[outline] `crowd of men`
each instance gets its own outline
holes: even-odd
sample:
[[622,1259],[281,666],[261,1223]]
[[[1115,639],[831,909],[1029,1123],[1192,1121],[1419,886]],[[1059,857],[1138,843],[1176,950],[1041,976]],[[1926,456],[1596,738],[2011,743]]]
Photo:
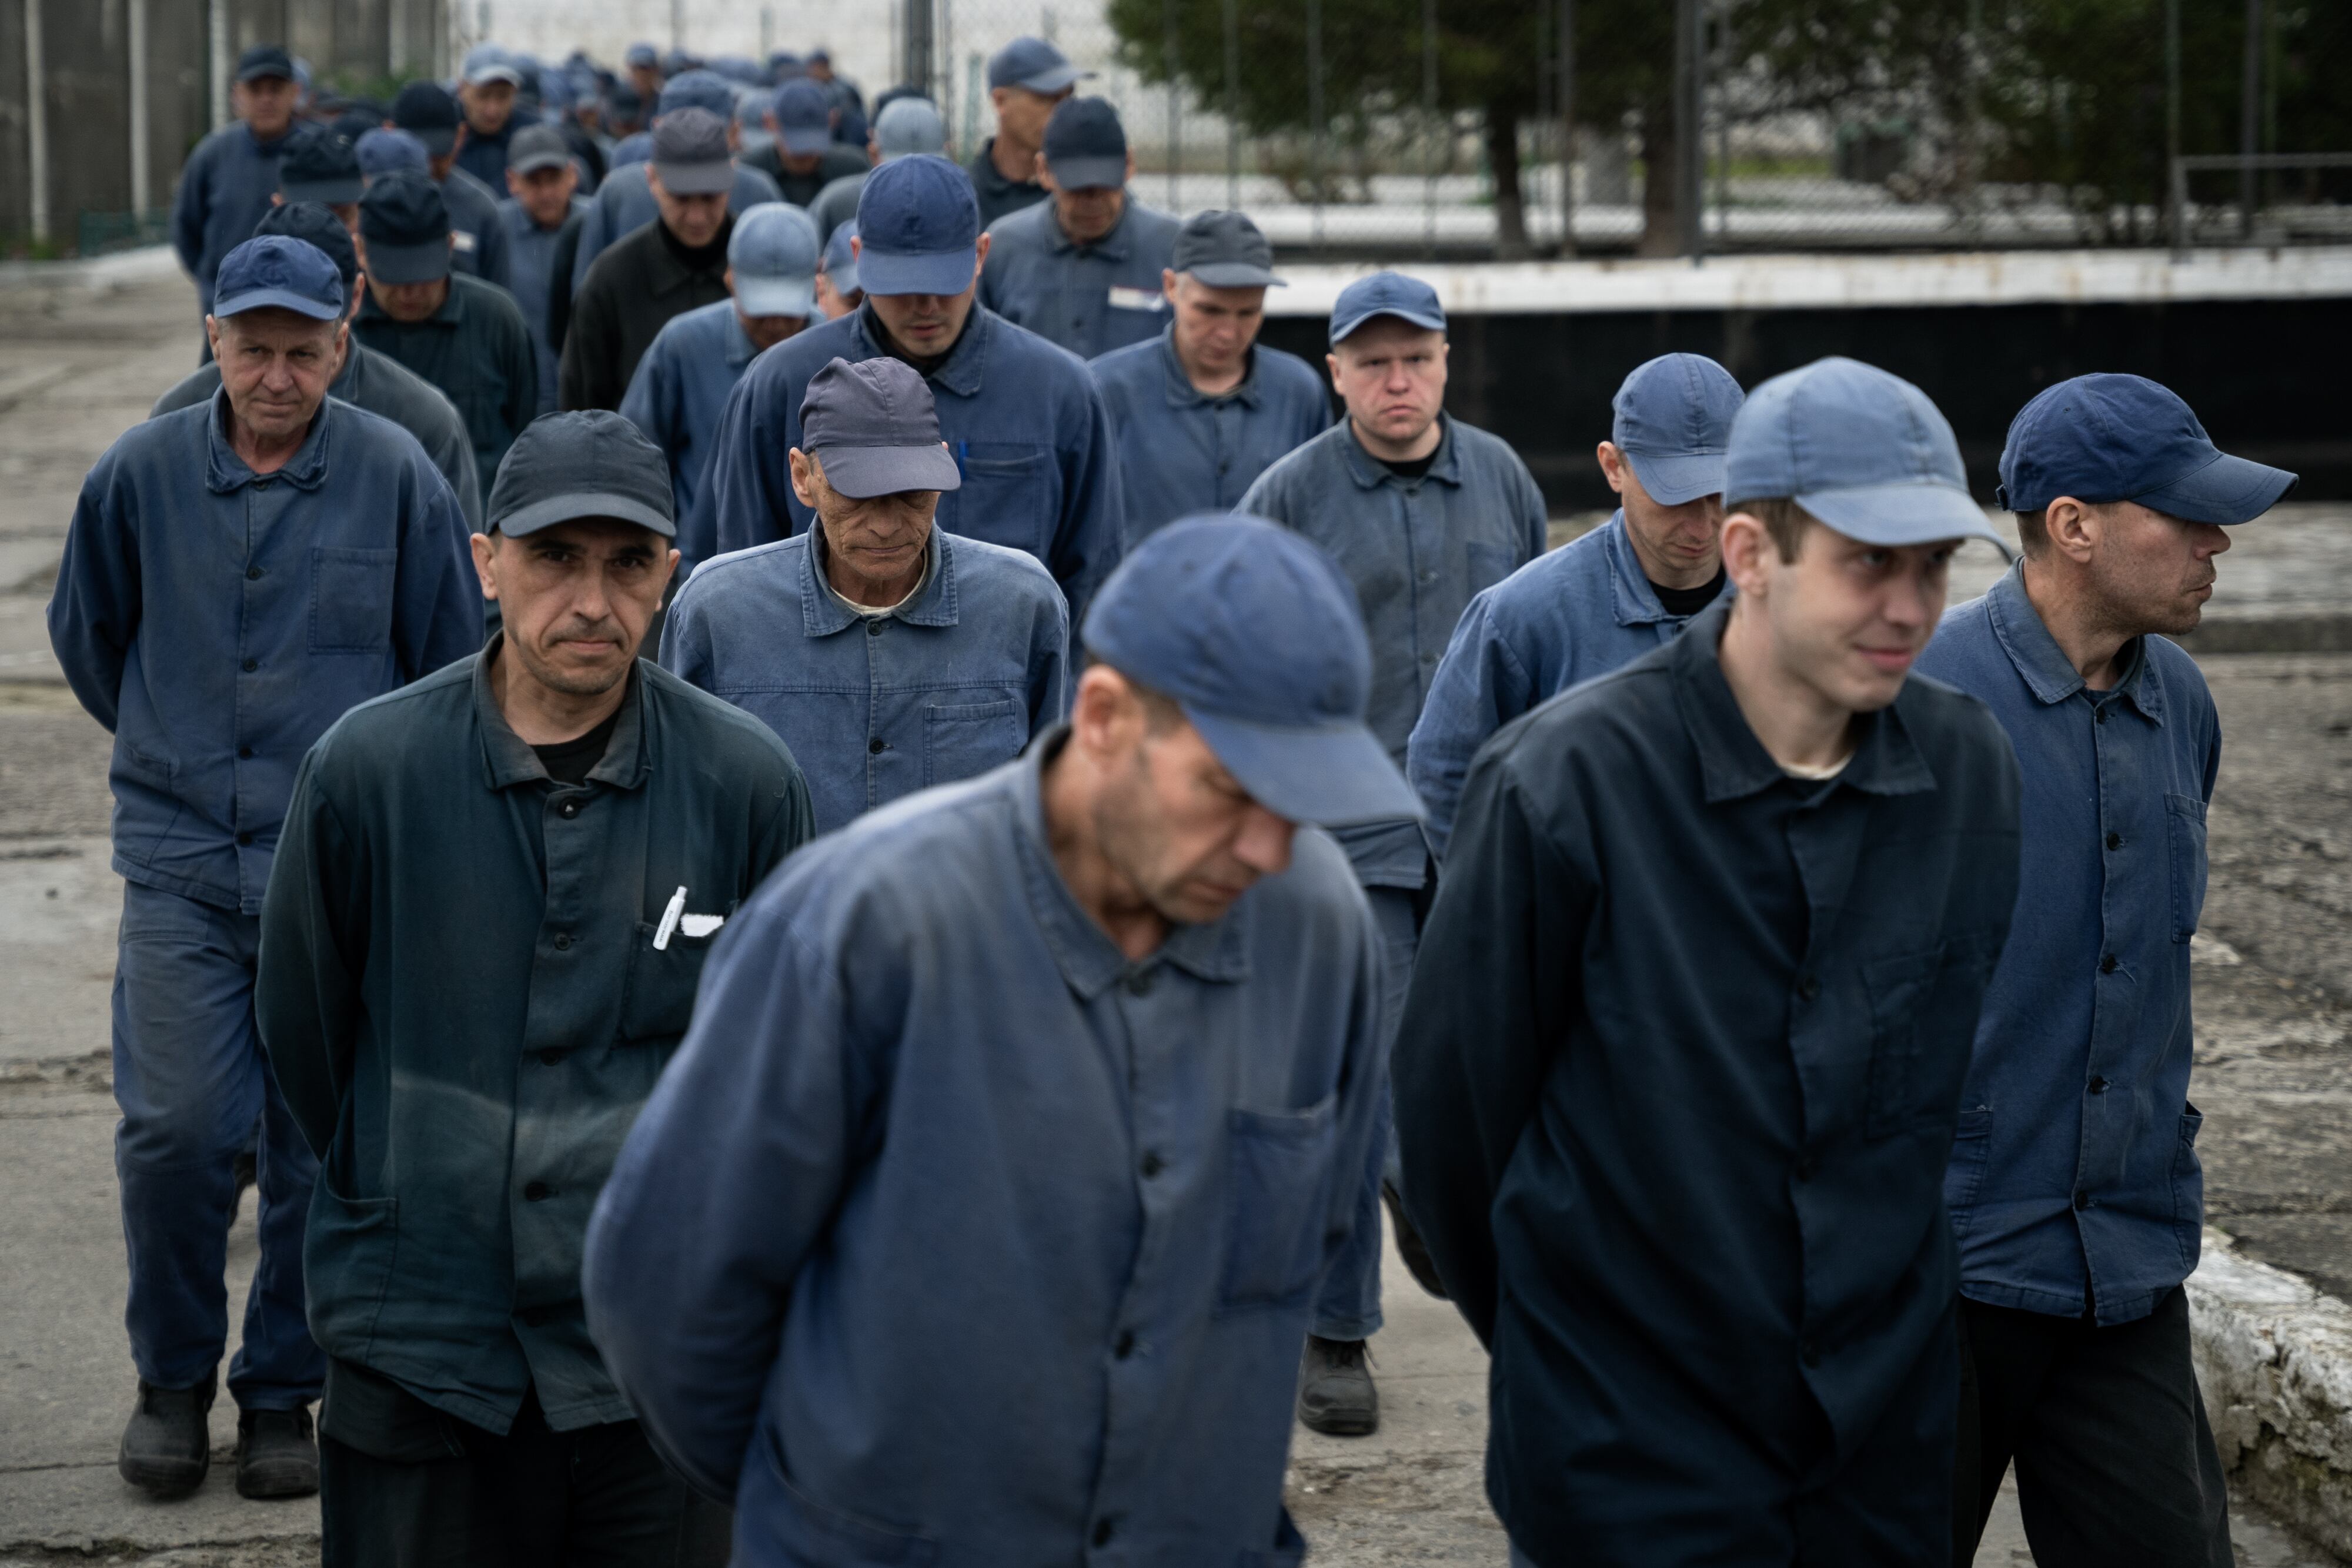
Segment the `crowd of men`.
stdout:
[[2220,733],[2202,679],[2182,651],[2230,543],[2295,476],[2220,453],[2177,395],[2122,374],[2050,386],[2016,416],[2000,467],[2023,553],[1990,594],[1944,614],[1952,553],[1991,530],[1928,394],[1873,366],[1823,360],[1752,388],[1687,352],[1632,368],[1595,455],[1618,512],[1549,554],[1545,497],[1510,445],[1446,413],[1447,316],[1427,284],[1376,271],[1340,292],[1322,368],[1256,342],[1276,257],[1246,214],[1144,209],[1119,118],[1049,42],[1015,39],[988,67],[996,135],[956,164],[935,104],[902,87],[867,105],[823,56],[701,63],[634,47],[618,75],[485,47],[386,106],[310,99],[296,61],[258,47],[182,183],[177,235],[204,306],[206,361],[99,461],[73,517],[48,625],[73,690],[114,736],[115,867],[126,881],[112,1025],[135,1398],[120,1470],[157,1497],[200,1487],[227,1333],[225,1241],[250,1179],[261,1258],[227,1376],[245,1495],[321,1495],[329,1563],[1295,1563],[1306,1548],[1281,1505],[1290,1427],[1374,1431],[1383,1205],[1415,1279],[1455,1303],[1493,1354],[1489,1493],[1522,1563],[1967,1563],[2011,1464],[2041,1563],[2226,1565],[2226,1493],[2189,1364],[2184,1295],[2201,1223],[2188,998]]

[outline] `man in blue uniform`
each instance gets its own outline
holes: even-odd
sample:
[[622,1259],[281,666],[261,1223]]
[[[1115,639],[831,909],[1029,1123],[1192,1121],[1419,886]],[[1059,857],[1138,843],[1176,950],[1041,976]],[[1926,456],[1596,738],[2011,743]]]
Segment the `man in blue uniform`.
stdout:
[[946,535],[932,525],[940,497],[962,483],[940,434],[932,397],[921,376],[899,361],[879,357],[854,365],[837,358],[810,380],[801,418],[803,449],[792,455],[792,482],[818,520],[806,533],[713,560],[678,593],[664,632],[663,665],[756,716],[783,738],[808,774],[818,829],[827,832],[908,792],[975,776],[1011,759],[1065,715],[1068,632],[1065,602],[1045,570],[1024,552]]
[[550,285],[558,243],[568,221],[586,209],[587,202],[577,194],[579,171],[562,135],[551,127],[541,125],[520,130],[508,144],[508,165],[503,177],[508,195],[498,204],[508,239],[510,270],[509,287],[531,337],[539,368],[538,413],[555,409],[560,361],[548,332]]
[[988,247],[968,181],[945,159],[916,156],[886,162],[872,172],[861,195],[856,250],[865,301],[848,316],[810,329],[753,363],[731,396],[709,473],[718,549],[740,549],[806,530],[814,514],[792,490],[788,453],[803,444],[797,420],[809,378],[836,357],[855,362],[887,354],[903,360],[926,376],[963,483],[941,499],[937,524],[950,532],[1028,551],[1051,570],[1078,623],[1092,591],[1117,559],[1120,535],[1115,455],[1100,395],[1076,359],[975,303],[978,275]]
[[457,94],[464,120],[465,134],[457,151],[457,165],[493,192],[505,190],[507,170],[512,166],[511,139],[519,132],[541,123],[539,114],[519,105],[526,74],[514,57],[496,44],[484,43],[467,53]]
[[1811,1568],[1915,1568],[1946,1552],[1958,1376],[1953,1256],[1941,1188],[1979,1001],[2008,929],[2019,880],[2016,759],[1982,703],[1908,674],[1941,614],[1948,559],[1963,538],[1987,536],[1948,425],[1919,390],[1872,367],[1831,359],[1764,383],[1740,410],[1728,442],[1722,554],[1734,584],[1682,636],[1507,725],[1474,763],[1395,1054],[1406,1200],[1453,1299],[1494,1355],[1487,1492],[1523,1563],[1547,1568],[1772,1563]]
[[457,98],[435,81],[418,80],[403,87],[393,106],[391,126],[414,137],[426,152],[428,175],[440,191],[451,223],[451,265],[457,270],[505,288],[512,278],[506,231],[497,211],[498,193],[455,162],[467,131]]
[[1161,335],[1168,308],[1164,282],[1180,227],[1177,218],[1140,206],[1127,192],[1134,163],[1116,110],[1106,99],[1072,98],[1055,107],[1044,132],[1040,175],[1051,198],[1003,217],[990,226],[991,250],[982,273],[981,298],[991,309],[1087,359]]
[[2034,1560],[2057,1568],[2117,1561],[2166,1568],[2228,1568],[2231,1556],[2224,1479],[2191,1364],[2185,1280],[2198,1262],[2202,1218],[2197,1109],[2188,1100],[2193,1046],[2190,954],[2206,884],[2206,818],[2221,750],[2218,717],[2201,674],[2171,637],[2196,628],[2234,526],[2261,517],[2294,485],[2295,475],[2221,454],[2179,397],[2140,377],[2098,373],[2057,383],[2027,404],[2011,425],[2001,460],[2001,502],[2018,515],[2022,559],[1986,596],[1947,617],[1920,668],[1988,702],[2017,749],[2025,793],[2023,863],[2032,872],[1978,1029],[1946,1190],[1959,1240],[1963,1372],[1953,1559],[1969,1562],[2011,1461]]
[[[1331,552],[1355,586],[1376,653],[1370,722],[1400,768],[1439,659],[1467,601],[1542,552],[1547,536],[1544,502],[1525,465],[1507,444],[1444,413],[1447,348],[1443,308],[1428,285],[1385,271],[1349,284],[1334,305],[1327,364],[1348,411],[1346,419],[1272,465],[1245,494],[1241,508],[1299,530]],[[1334,1435],[1363,1435],[1378,1427],[1378,1401],[1363,1343],[1381,1326],[1379,1204],[1397,1181],[1384,1101],[1381,1138],[1365,1179],[1354,1245],[1327,1280],[1299,1380],[1299,1416],[1310,1427]],[[1432,861],[1421,822],[1412,820],[1353,826],[1339,838],[1369,894],[1387,946],[1391,1030],[1410,977]]]
[[1025,34],[1009,42],[988,60],[987,76],[990,101],[996,119],[996,131],[973,152],[965,167],[975,193],[983,229],[1005,214],[1045,201],[1049,193],[1037,178],[1037,162],[1045,127],[1056,106],[1070,97],[1077,81],[1094,73],[1080,70],[1050,41]]
[[759,891],[715,954],[689,1040],[638,1121],[593,1221],[584,1273],[593,1333],[659,1448],[701,1489],[736,1500],[738,1561],[1075,1563],[1106,1552],[1136,1565],[1296,1562],[1304,1547],[1281,1505],[1294,1368],[1316,1281],[1350,1222],[1380,1078],[1381,945],[1341,852],[1309,823],[1412,810],[1411,794],[1364,724],[1370,657],[1346,582],[1314,546],[1255,519],[1224,515],[1162,529],[1110,578],[1089,617],[1072,721],[981,779],[911,797],[816,841]]
[[216,269],[229,251],[247,240],[270,205],[278,183],[278,164],[294,127],[297,90],[291,61],[283,47],[265,44],[247,48],[239,58],[230,98],[237,122],[211,132],[188,156],[174,201],[172,219],[173,241],[178,258],[195,282],[201,311],[212,313]]
[[[652,156],[650,125],[643,153],[636,161],[612,168],[583,218],[572,267],[571,287],[575,296],[584,285],[590,267],[605,249],[660,217],[660,206],[646,180],[646,163]],[[726,128],[731,148],[740,143],[734,127],[734,89],[723,78],[705,70],[682,72],[661,89],[653,122],[657,125],[661,117],[685,108],[700,108],[717,116]],[[736,162],[730,177],[727,206],[737,216],[753,205],[782,200],[774,182],[762,172]]]
[[1427,827],[1433,851],[1443,856],[1465,779],[1477,749],[1501,727],[1569,686],[1608,672],[1671,639],[1727,587],[1720,555],[1724,452],[1743,393],[1727,371],[1702,356],[1679,352],[1651,360],[1629,375],[1615,395],[1612,439],[1599,444],[1598,463],[1622,506],[1607,523],[1515,573],[1473,599],[1454,632],[1408,745],[1408,774],[1429,813]]
[[236,1207],[233,1162],[258,1124],[259,1259],[227,1385],[238,1405],[237,1488],[248,1497],[291,1496],[317,1488],[309,1404],[319,1396],[323,1363],[306,1326],[300,1239],[316,1167],[258,1051],[251,1009],[262,894],[299,756],[344,710],[468,653],[480,640],[481,599],[467,570],[457,502],[405,431],[326,395],[343,348],[344,293],[333,264],[314,245],[273,235],[247,242],[222,259],[208,329],[223,379],[214,400],[139,423],[118,439],[84,480],[47,618],[58,660],[83,706],[113,735],[114,869],[126,882],[113,998],[113,1089],[122,1113],[115,1146],[131,1277],[126,1319],[140,1391],[118,1457],[123,1479],[161,1497],[194,1491],[210,1467],[207,1422],[227,1337],[226,1239]]
[[1184,223],[1160,281],[1169,323],[1158,337],[1102,355],[1088,365],[1106,402],[1118,448],[1126,539],[1129,547],[1164,524],[1192,512],[1230,508],[1270,465],[1329,426],[1330,399],[1321,373],[1296,356],[1258,343],[1266,288],[1284,285],[1272,272],[1272,247],[1245,214],[1210,210]]

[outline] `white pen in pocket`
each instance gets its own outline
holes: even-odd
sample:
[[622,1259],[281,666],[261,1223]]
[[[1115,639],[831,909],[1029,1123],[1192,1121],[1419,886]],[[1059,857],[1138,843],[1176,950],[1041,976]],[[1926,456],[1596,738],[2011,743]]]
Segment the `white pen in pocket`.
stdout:
[[681,884],[669,900],[666,907],[652,943],[653,948],[657,951],[666,950],[672,935],[678,929],[684,909],[688,888]]

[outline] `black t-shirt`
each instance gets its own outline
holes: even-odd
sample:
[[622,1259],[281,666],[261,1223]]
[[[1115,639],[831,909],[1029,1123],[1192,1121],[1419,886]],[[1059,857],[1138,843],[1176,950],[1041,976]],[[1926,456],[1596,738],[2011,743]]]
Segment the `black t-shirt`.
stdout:
[[1438,454],[1434,448],[1430,454],[1416,459],[1400,461],[1379,459],[1389,470],[1402,479],[1417,480],[1426,476]]
[[1708,582],[1695,588],[1684,589],[1668,588],[1651,581],[1650,585],[1666,613],[1672,616],[1687,618],[1704,609],[1721,594],[1727,578],[1721,567]]
[[582,785],[604,757],[616,727],[622,709],[616,706],[614,712],[593,728],[573,740],[531,747],[544,769],[557,783],[572,786]]

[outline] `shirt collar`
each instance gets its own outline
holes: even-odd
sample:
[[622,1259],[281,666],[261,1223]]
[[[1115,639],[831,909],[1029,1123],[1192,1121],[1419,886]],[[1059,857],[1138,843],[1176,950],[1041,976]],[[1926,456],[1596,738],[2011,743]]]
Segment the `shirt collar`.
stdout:
[[1236,983],[1249,977],[1248,944],[1254,901],[1245,894],[1222,918],[1210,924],[1174,925],[1158,950],[1130,961],[1076,902],[1054,859],[1042,812],[1042,768],[1068,739],[1068,726],[1058,725],[1035,739],[1017,764],[1012,783],[1019,821],[1018,841],[1024,888],[1043,936],[1067,985],[1080,998],[1090,1002],[1126,975],[1146,973],[1162,960],[1207,983]]
[[[553,782],[533,749],[513,731],[499,705],[489,674],[506,639],[501,629],[476,657],[472,684],[475,715],[482,743],[487,783],[493,791],[529,782]],[[590,780],[630,790],[641,786],[651,770],[646,730],[642,716],[640,673],[633,661],[615,727],[604,755],[586,777]]]
[[[891,609],[888,617],[923,626],[952,626],[960,620],[952,542],[935,520],[927,547],[927,580],[908,601]],[[824,543],[821,521],[813,521],[805,536],[809,545],[802,554],[801,591],[805,636],[829,636],[865,620],[823,577]]]
[[[925,378],[963,398],[976,396],[982,390],[986,357],[997,317],[975,298],[966,326],[946,360]],[[858,360],[890,356],[885,333],[869,300],[861,303],[851,318],[853,340],[859,350]]]
[[[1354,434],[1351,418],[1343,415],[1337,428],[1346,470],[1360,488],[1370,490],[1384,482],[1402,486],[1421,482],[1403,479],[1366,450]],[[1460,463],[1457,444],[1454,441],[1451,417],[1442,411],[1438,417],[1442,435],[1423,479],[1433,479],[1456,487],[1461,484]]]
[[1159,340],[1167,403],[1173,408],[1189,408],[1213,405],[1235,399],[1253,411],[1260,407],[1261,386],[1256,374],[1256,350],[1254,342],[1246,353],[1244,375],[1239,383],[1223,392],[1210,394],[1202,392],[1192,382],[1173,346],[1174,326],[1172,320],[1164,329]]
[[1097,256],[1115,261],[1125,261],[1129,251],[1127,229],[1132,208],[1132,196],[1124,199],[1120,214],[1111,230],[1098,239],[1089,242],[1079,242],[1067,233],[1049,195],[1045,221],[1050,235],[1050,247],[1057,256],[1072,253]]
[[[2086,683],[2052,636],[2031,601],[2023,582],[2024,560],[2021,556],[1985,595],[1988,619],[1996,639],[2035,698],[2045,706],[2057,704],[2086,689]],[[2110,693],[2086,693],[2095,706],[2111,695],[2122,696],[2147,719],[2161,726],[2163,710],[2160,686],[2145,654],[2144,636],[2128,643],[2127,669]]]
[[1624,512],[1621,507],[1603,528],[1603,547],[1608,563],[1614,618],[1619,625],[1654,624],[1670,619],[1640,562],[1628,534]]
[[[1678,712],[1699,758],[1705,798],[1709,805],[1741,799],[1790,777],[1774,760],[1747,722],[1720,667],[1719,645],[1734,601],[1720,597],[1692,619],[1673,646],[1670,663]],[[1935,789],[1935,777],[1909,736],[1900,715],[1904,698],[1899,695],[1895,704],[1865,716],[1855,752],[1833,782],[1889,797]]]
[[1003,175],[992,158],[993,136],[984,141],[967,167],[976,179],[983,194],[999,195],[1016,191],[1043,190],[1042,186],[1033,180],[1013,181]]
[[268,475],[257,475],[236,454],[226,432],[232,415],[225,385],[215,391],[207,424],[208,441],[205,481],[207,489],[217,495],[232,494],[246,485],[282,479],[305,491],[315,491],[325,482],[331,440],[332,392],[322,400],[301,445],[286,464]]

